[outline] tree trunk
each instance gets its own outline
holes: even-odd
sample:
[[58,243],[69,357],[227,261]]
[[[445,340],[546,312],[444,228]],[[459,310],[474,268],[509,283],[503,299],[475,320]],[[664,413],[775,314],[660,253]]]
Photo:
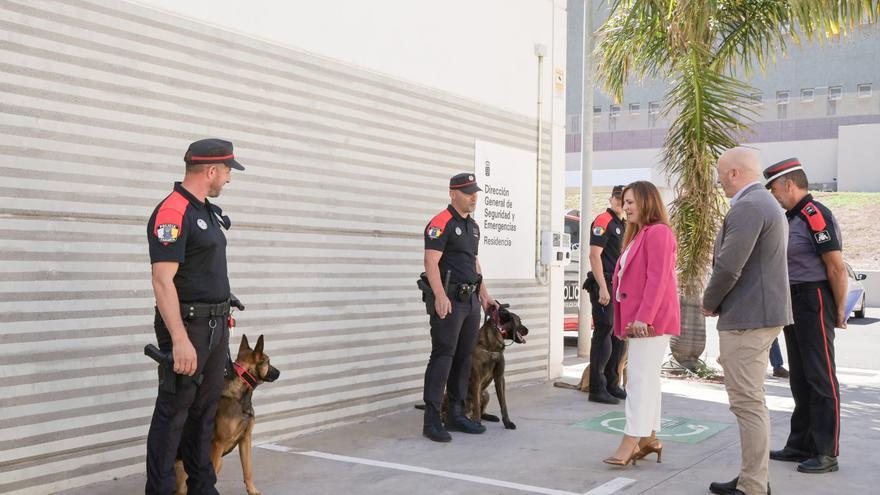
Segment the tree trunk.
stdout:
[[696,370],[699,358],[705,349],[706,337],[706,327],[705,318],[702,312],[702,300],[699,292],[694,296],[680,295],[681,317],[681,336],[672,336],[670,345],[674,359],[681,365],[691,370]]

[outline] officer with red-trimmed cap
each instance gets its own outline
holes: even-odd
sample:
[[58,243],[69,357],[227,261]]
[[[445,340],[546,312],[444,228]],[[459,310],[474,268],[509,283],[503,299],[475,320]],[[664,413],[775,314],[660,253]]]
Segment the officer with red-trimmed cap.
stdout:
[[[449,184],[450,205],[430,220],[424,231],[424,268],[434,300],[434,310],[430,316],[432,348],[425,375],[424,394],[425,409],[423,435],[434,441],[447,442],[452,439],[447,430],[476,434],[485,432],[485,426],[465,416],[464,403],[467,398],[472,354],[478,340],[481,321],[480,308],[487,310],[497,303],[489,296],[477,256],[481,230],[471,215],[476,210],[478,187],[474,174],[462,173],[451,177]],[[445,387],[449,402],[445,428],[440,415]]]
[[156,302],[154,328],[160,350],[173,355],[174,369],[162,377],[147,440],[146,494],[167,495],[175,491],[176,477],[174,466],[178,453],[188,476],[188,492],[195,494],[217,494],[215,470],[210,455],[216,409],[223,388],[229,336],[228,321],[231,294],[227,271],[225,230],[232,224],[222,210],[207,199],[217,197],[230,179],[231,169],[245,170],[234,158],[232,143],[218,139],[204,139],[191,144],[184,157],[186,169],[183,181],[175,183],[173,190],[155,209],[148,222],[147,235],[152,266],[152,281]]
[[589,256],[590,270],[582,287],[589,292],[594,327],[591,338],[590,361],[590,386],[588,401],[610,404],[617,404],[626,397],[626,393],[619,385],[618,367],[624,348],[624,342],[612,335],[614,315],[610,297],[613,271],[620,255],[625,227],[622,205],[622,194],[625,186],[619,185],[613,187],[609,200],[610,206],[593,220],[590,227],[590,249]]
[[786,211],[789,223],[788,264],[794,324],[784,327],[785,338],[790,367],[790,384],[795,404],[791,419],[791,431],[784,449],[770,452],[770,459],[799,463],[798,471],[808,473],[824,473],[838,470],[840,415],[840,396],[835,363],[834,345],[835,327],[846,328],[845,302],[848,282],[842,254],[842,241],[837,222],[829,209],[814,199],[808,190],[808,180],[802,164],[796,157],[769,166],[764,172],[766,186]]

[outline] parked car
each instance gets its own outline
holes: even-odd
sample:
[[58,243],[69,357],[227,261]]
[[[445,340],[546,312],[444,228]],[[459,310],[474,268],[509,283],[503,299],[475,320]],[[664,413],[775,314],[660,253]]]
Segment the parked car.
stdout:
[[853,317],[858,318],[864,318],[865,314],[866,296],[863,285],[861,281],[866,279],[868,275],[860,273],[856,274],[849,263],[845,263],[848,279],[848,294],[852,294],[855,292],[861,291],[861,295],[860,299],[856,304],[853,311]]
[[565,215],[564,232],[570,235],[571,241],[572,261],[565,269],[564,280],[564,336],[567,340],[576,342],[578,334],[578,310],[580,290],[579,271],[579,263],[580,219],[578,210],[570,210]]

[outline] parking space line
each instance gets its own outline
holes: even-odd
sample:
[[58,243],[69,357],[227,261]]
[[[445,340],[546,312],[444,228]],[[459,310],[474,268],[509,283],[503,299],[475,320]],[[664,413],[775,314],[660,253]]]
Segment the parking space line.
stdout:
[[281,445],[269,443],[258,446],[263,449],[341,462],[364,465],[428,475],[517,490],[544,495],[609,495],[635,482],[635,480],[624,478],[617,478],[594,489],[584,494],[510,482],[477,476],[463,474],[408,465],[347,456],[314,451],[301,451]]
[[585,493],[584,495],[610,495],[628,487],[636,482],[634,479],[618,477]]

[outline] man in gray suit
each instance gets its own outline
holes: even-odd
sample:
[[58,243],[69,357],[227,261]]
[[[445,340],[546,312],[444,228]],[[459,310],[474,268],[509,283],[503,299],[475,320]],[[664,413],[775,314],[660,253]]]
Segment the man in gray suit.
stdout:
[[764,383],[770,346],[785,325],[793,323],[786,257],[788,230],[786,217],[775,200],[762,185],[760,160],[755,152],[744,148],[735,148],[723,153],[717,164],[718,178],[726,196],[731,199],[731,206],[716,240],[713,271],[704,293],[703,312],[706,316],[719,316],[720,354],[719,361],[724,371],[724,379],[731,410],[736,416],[740,432],[742,455],[740,475],[730,482],[710,484],[710,492],[718,494],[764,494],[769,492],[768,469],[770,430],[769,412],[766,406]]

